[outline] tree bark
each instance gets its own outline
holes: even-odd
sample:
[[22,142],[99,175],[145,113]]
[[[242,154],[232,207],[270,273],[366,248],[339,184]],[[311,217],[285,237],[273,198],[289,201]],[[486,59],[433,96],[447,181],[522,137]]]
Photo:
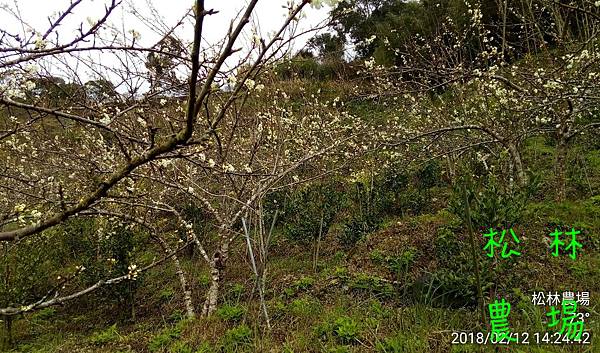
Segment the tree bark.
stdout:
[[[187,318],[191,319],[195,317],[195,313],[194,306],[192,300],[192,293],[187,281],[185,273],[178,258],[175,253],[172,257],[176,269],[176,273],[179,278],[182,289],[184,302],[186,308],[186,312]],[[172,252],[167,243],[161,238],[157,235],[157,239],[163,249],[168,252]]]
[[187,319],[191,319],[195,317],[194,306],[192,300],[192,293],[187,281],[185,274],[181,266],[180,262],[176,256],[174,255],[173,260],[176,267],[176,272],[179,278],[182,287],[184,303],[185,303]]
[[3,345],[5,350],[6,349],[12,349],[13,347],[12,323],[12,317],[10,316],[3,316],[4,324],[5,335]]
[[566,185],[565,166],[567,147],[567,143],[566,139],[561,135],[557,144],[556,157],[555,168],[556,186],[557,190],[556,199],[557,202],[563,202],[566,198]]
[[228,251],[228,247],[226,238],[218,251],[213,254],[213,258],[209,264],[211,273],[211,283],[206,295],[205,303],[203,307],[202,316],[206,317],[211,315],[216,311],[221,284],[223,277]]
[[509,142],[507,145],[510,156],[513,163],[514,170],[518,186],[522,187],[527,184],[527,177],[524,171],[522,162],[521,155],[515,143]]

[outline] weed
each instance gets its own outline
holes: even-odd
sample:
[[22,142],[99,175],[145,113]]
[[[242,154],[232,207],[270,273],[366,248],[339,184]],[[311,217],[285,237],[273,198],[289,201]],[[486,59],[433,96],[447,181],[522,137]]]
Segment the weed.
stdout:
[[306,290],[313,286],[315,279],[309,276],[305,276],[300,279],[296,281],[295,281],[293,285],[299,290]]
[[173,341],[180,338],[181,334],[181,329],[179,325],[174,327],[166,328],[153,338],[151,340],[149,344],[148,349],[152,352],[158,352],[171,345]]
[[166,289],[162,289],[159,293],[158,296],[161,302],[167,302],[171,300],[174,296],[175,294],[173,289],[171,288],[164,288]]
[[243,324],[231,329],[226,331],[222,339],[221,346],[222,350],[227,353],[244,351],[246,349],[250,348],[252,343],[252,331],[247,325]]
[[316,315],[320,311],[321,307],[320,303],[307,297],[303,298],[297,299],[291,302],[288,309],[291,314],[295,316],[304,317],[308,317],[312,315]]
[[413,335],[407,335],[399,332],[396,336],[386,338],[381,341],[377,342],[376,347],[376,351],[380,353],[396,353],[423,352],[427,351],[427,344],[417,336]]
[[111,325],[111,326],[100,332],[94,333],[90,339],[91,343],[95,345],[105,345],[105,344],[117,341],[120,337],[117,329],[116,324]]
[[190,347],[186,343],[179,341],[172,344],[169,349],[169,353],[194,353],[191,347]]
[[236,323],[242,320],[242,319],[246,313],[246,309],[239,305],[231,305],[225,304],[216,311],[216,315],[221,319],[228,322]]
[[353,319],[347,316],[343,316],[335,320],[333,327],[333,332],[337,339],[342,343],[353,343],[357,341],[359,337],[360,331],[360,327],[358,323]]

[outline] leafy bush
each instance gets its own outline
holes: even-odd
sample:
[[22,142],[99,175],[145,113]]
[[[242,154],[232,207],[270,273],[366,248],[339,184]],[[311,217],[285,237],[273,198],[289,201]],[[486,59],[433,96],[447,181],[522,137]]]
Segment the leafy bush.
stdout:
[[310,298],[301,298],[293,300],[288,307],[289,312],[294,316],[303,317],[308,317],[313,315],[318,314],[321,309],[321,306],[319,302]]
[[246,313],[246,309],[244,307],[237,305],[231,305],[225,304],[216,311],[216,315],[222,320],[235,323],[241,321]]
[[350,289],[366,292],[385,298],[390,298],[395,292],[394,287],[389,283],[383,280],[382,278],[361,273],[351,280],[348,285]]
[[349,248],[355,245],[368,234],[374,231],[378,228],[378,224],[374,217],[359,217],[357,218],[353,218],[346,222],[343,226],[342,231],[338,234],[338,239],[341,245]]
[[245,293],[246,289],[244,285],[239,283],[235,283],[233,284],[232,284],[227,294],[230,299],[240,300],[238,299]]
[[222,338],[221,347],[223,351],[228,352],[238,352],[251,347],[252,339],[253,332],[248,326],[244,324],[231,329],[225,332],[224,336]]
[[204,342],[197,348],[195,353],[210,353],[214,352],[213,348],[211,347],[210,343],[206,342]]
[[[470,204],[471,216],[472,223],[475,228],[480,227],[483,229],[496,228],[507,228],[521,221],[524,209],[527,201],[535,192],[539,184],[539,177],[531,176],[530,184],[527,187],[510,189],[501,185],[498,179],[493,174],[474,183],[467,183],[467,198]],[[465,201],[463,185],[466,181],[456,182],[450,204],[450,210],[463,220],[463,224],[467,224],[465,209]]]
[[357,342],[360,334],[360,327],[358,323],[353,319],[347,316],[343,316],[336,319],[333,325],[333,332],[336,338],[342,343],[352,343]]
[[[469,250],[470,244],[455,234],[454,229],[447,227],[442,227],[437,230],[435,241],[435,255],[439,264],[438,268],[430,274],[422,276],[412,283],[412,294],[416,300],[423,301],[428,304],[457,306],[472,305],[476,304],[476,283],[471,255]],[[484,291],[492,285],[493,271],[481,271],[481,278]]]
[[55,309],[51,307],[47,307],[37,312],[32,315],[31,320],[37,322],[47,320],[54,316],[56,313],[56,309]]
[[297,280],[289,287],[284,289],[284,294],[288,297],[292,297],[298,294],[298,293],[302,291],[306,291],[308,289],[313,286],[315,281],[313,277],[307,276],[305,276]]
[[313,329],[316,336],[323,340],[334,339],[339,343],[346,344],[351,344],[357,342],[359,338],[361,330],[359,323],[351,317],[346,316],[336,317],[333,321],[329,320],[318,325]]
[[172,323],[176,323],[180,322],[185,319],[185,315],[182,310],[176,309],[169,315],[168,320],[168,321]]
[[166,289],[162,289],[158,294],[159,300],[162,302],[167,302],[171,300],[174,297],[175,293],[173,289],[174,288],[164,288]]
[[441,167],[438,161],[434,160],[427,163],[416,172],[417,186],[418,190],[426,190],[436,186],[440,185],[442,173]]
[[299,290],[306,290],[313,286],[315,281],[316,280],[312,277],[308,276],[305,276],[300,279],[294,282],[294,287],[295,287]]
[[[287,238],[300,243],[309,243],[315,240],[321,231],[324,237],[336,214],[344,206],[344,186],[341,182],[332,181],[332,182],[309,185],[289,195],[283,206],[283,213],[278,218],[278,223],[283,225],[283,233]],[[273,209],[279,207],[280,202],[275,203],[277,195],[272,195],[269,203],[268,208]],[[321,219],[323,223],[321,226]]]
[[323,63],[318,62],[314,57],[298,56],[277,66],[275,70],[280,79],[286,79],[301,78],[308,79],[312,79],[320,81],[333,79],[339,75],[342,68],[341,65],[337,65],[334,63],[327,62]]
[[387,265],[391,271],[397,275],[408,271],[414,262],[417,256],[417,250],[413,248],[409,248],[401,253],[400,255],[396,256],[390,256],[386,258]]

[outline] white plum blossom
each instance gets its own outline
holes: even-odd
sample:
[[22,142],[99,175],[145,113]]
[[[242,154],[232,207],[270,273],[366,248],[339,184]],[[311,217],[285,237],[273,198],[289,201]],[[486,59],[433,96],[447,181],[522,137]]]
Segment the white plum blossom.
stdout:
[[100,122],[105,125],[109,125],[111,122],[110,116],[106,113],[105,112],[102,119],[100,119]]
[[364,40],[364,44],[367,45],[369,45],[375,41],[377,37],[376,35],[373,35],[368,38]]
[[235,172],[235,168],[229,163],[227,163],[222,166],[224,172]]
[[138,276],[139,272],[137,265],[133,264],[128,266],[128,271],[127,278],[132,280],[136,280]]
[[247,79],[244,84],[245,84],[246,87],[250,90],[254,89],[254,88],[256,84],[256,82],[255,81],[251,79]]
[[229,85],[234,86],[237,84],[237,78],[234,76],[229,76],[227,79],[227,83],[228,81]]
[[141,34],[135,30],[134,29],[130,29],[129,32],[130,33],[134,41],[137,41],[141,39]]
[[339,3],[343,1],[348,1],[346,0],[311,0],[310,3],[312,7],[318,10],[325,6],[332,7],[334,7]]

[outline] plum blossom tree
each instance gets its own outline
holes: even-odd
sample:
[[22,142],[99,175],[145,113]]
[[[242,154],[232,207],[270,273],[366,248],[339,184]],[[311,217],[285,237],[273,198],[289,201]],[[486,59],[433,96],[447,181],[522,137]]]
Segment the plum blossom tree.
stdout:
[[[74,11],[82,1],[75,1],[52,19],[49,28],[42,30],[31,28],[9,7],[3,9],[23,24],[24,33],[17,34],[3,29],[1,35],[0,68],[3,72],[0,90],[0,154],[5,160],[0,177],[0,198],[4,200],[0,213],[0,242],[19,244],[40,241],[53,228],[73,219],[88,218],[106,218],[151,230],[157,243],[167,253],[164,257],[144,266],[131,267],[128,273],[61,296],[61,285],[34,301],[0,309],[1,315],[13,315],[63,303],[108,285],[134,279],[141,273],[170,259],[174,260],[183,289],[188,316],[194,315],[186,278],[177,259],[177,252],[194,242],[213,272],[213,285],[209,291],[203,313],[210,314],[215,308],[222,271],[228,255],[228,245],[236,233],[235,222],[271,187],[299,166],[333,148],[320,144],[307,148],[298,141],[296,145],[272,144],[274,131],[291,132],[277,125],[286,115],[285,109],[273,113],[256,111],[241,113],[249,95],[260,93],[266,87],[259,79],[269,64],[288,49],[290,40],[303,33],[294,31],[302,10],[311,0],[289,2],[289,11],[280,28],[267,38],[262,38],[245,54],[238,44],[246,32],[258,0],[251,0],[231,23],[229,31],[218,43],[205,45],[205,18],[219,12],[206,8],[203,0],[197,0],[174,26],[155,26],[156,44],[142,46],[141,35],[135,30],[121,30],[109,20],[121,3],[117,1],[108,2],[102,18],[81,23],[74,37],[69,38],[59,29],[62,22],[75,16]],[[214,253],[209,255],[173,201],[182,196],[192,197],[213,215],[220,235]],[[175,230],[162,235],[165,220],[178,219],[175,226],[189,236],[188,242],[174,244]],[[45,80],[52,89],[63,93],[63,99],[49,101],[45,95],[36,94],[37,83]],[[105,92],[105,84],[86,84],[78,67],[84,67],[95,83],[113,82],[115,91]],[[193,42],[178,37],[178,33],[188,30],[193,33]],[[87,88],[92,89],[91,99],[81,99]],[[145,89],[149,71],[152,78],[151,90]],[[326,142],[337,148],[339,141],[332,141],[336,131]],[[74,82],[73,89],[65,91],[66,81]],[[331,131],[344,130],[337,124]],[[313,131],[318,131],[318,125],[311,125]]]

